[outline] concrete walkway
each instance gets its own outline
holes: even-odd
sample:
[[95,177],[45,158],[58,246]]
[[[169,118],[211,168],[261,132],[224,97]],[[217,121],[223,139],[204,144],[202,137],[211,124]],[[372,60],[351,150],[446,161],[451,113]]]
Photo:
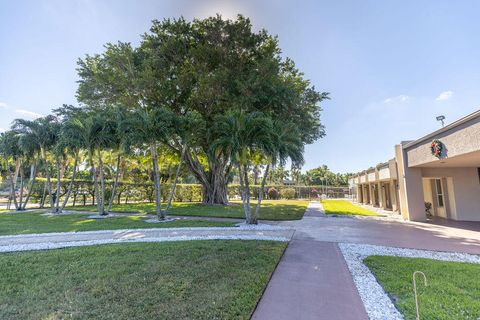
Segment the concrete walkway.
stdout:
[[480,225],[479,223],[462,223],[443,221],[443,224],[437,223],[408,222],[404,221],[371,217],[356,218],[352,217],[318,217],[306,216],[301,220],[280,222],[276,225],[296,229],[294,239],[316,241],[338,242],[369,244],[395,247],[441,251],[461,252],[475,254],[480,254],[480,232],[476,231],[474,225]]
[[265,320],[315,319],[336,320],[357,320],[368,319],[367,315],[348,268],[336,243],[299,240],[294,239],[290,243],[271,279],[264,294],[257,307],[252,319]]
[[267,320],[296,319],[300,320],[321,319],[330,320],[369,319],[345,261],[339,250],[338,243],[351,243],[370,244],[395,247],[480,254],[480,234],[471,223],[466,229],[464,224],[443,222],[434,224],[428,223],[405,222],[398,219],[367,217],[332,217],[325,214],[320,203],[311,202],[302,220],[294,221],[283,221],[274,224],[297,230],[293,237],[251,319]]
[[337,244],[332,242],[326,242],[304,237],[305,229],[308,223],[303,224],[298,222],[313,220],[323,220],[327,219],[320,202],[311,202],[302,220],[291,223],[300,228],[296,231],[272,277],[252,317],[256,320],[286,320],[290,319],[305,320],[314,319],[337,320],[358,320],[369,319],[342,254]]

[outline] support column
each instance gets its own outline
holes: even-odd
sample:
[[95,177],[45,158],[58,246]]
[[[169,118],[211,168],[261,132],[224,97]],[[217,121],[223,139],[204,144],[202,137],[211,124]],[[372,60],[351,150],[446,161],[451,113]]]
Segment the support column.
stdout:
[[370,183],[370,205],[375,206],[375,190],[373,182],[371,185]]
[[363,199],[362,198],[362,185],[360,184],[356,184],[356,189],[357,197],[356,201],[359,203],[362,203]]
[[376,185],[378,185],[378,189],[379,203],[379,207],[383,209],[386,209],[386,196],[385,192],[384,187],[383,187],[381,182],[380,182]]
[[395,180],[390,180],[387,187],[390,188],[390,195],[391,199],[392,211],[399,211],[398,201],[397,197],[397,193],[396,184]]
[[400,207],[403,218],[407,220],[418,221],[426,221],[423,191],[422,175],[421,168],[408,168],[408,158],[406,152],[401,145],[395,145],[395,151],[398,168],[398,179],[400,191],[399,193],[400,201]]

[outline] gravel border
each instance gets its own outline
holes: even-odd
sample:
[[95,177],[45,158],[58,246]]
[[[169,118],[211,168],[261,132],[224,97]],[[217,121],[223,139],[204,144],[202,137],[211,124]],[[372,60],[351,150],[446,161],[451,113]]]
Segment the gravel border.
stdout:
[[0,246],[0,253],[17,252],[21,251],[44,250],[55,249],[73,247],[99,245],[105,244],[128,243],[140,243],[163,242],[182,241],[205,240],[249,240],[272,241],[288,242],[291,239],[287,237],[278,237],[255,235],[233,235],[227,236],[208,235],[204,236],[184,236],[160,238],[142,238],[118,239],[113,239],[91,240],[85,241],[63,242],[52,242],[28,244],[24,244],[5,246]]
[[413,249],[398,248],[372,245],[345,243],[338,243],[341,250],[368,315],[371,320],[397,320],[404,319],[403,315],[397,310],[387,294],[366,265],[362,262],[366,257],[374,255],[421,258],[426,258],[444,261],[480,263],[480,256],[470,254],[454,252],[443,252]]
[[[259,225],[232,227],[200,227],[178,228],[159,228],[137,229],[101,230],[78,232],[68,232],[46,233],[11,235],[0,236],[0,241],[4,243],[0,247],[0,253],[35,250],[44,250],[71,247],[134,242],[162,242],[181,241],[204,240],[247,240],[276,241],[287,242],[291,240],[291,234],[292,229],[283,227],[264,224]],[[29,241],[22,241],[22,238],[27,238]],[[81,235],[80,238],[71,237]],[[128,237],[121,235],[128,234]]]
[[178,231],[224,231],[252,230],[255,231],[288,230],[292,230],[292,228],[274,225],[264,224],[260,224],[256,225],[246,225],[235,227],[184,227],[162,228],[149,228],[127,229],[101,230],[84,231],[72,232],[58,232],[36,233],[31,233],[11,235],[1,235],[0,239],[22,237],[39,237],[60,235],[79,234],[90,234],[113,233],[115,234],[131,232],[142,232],[157,231],[161,232]]

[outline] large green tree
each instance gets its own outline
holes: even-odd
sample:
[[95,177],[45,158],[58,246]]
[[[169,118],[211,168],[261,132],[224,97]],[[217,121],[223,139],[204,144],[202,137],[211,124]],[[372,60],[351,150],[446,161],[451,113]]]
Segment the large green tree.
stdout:
[[352,174],[350,173],[344,173],[346,174],[332,172],[325,164],[316,168],[306,171],[306,177],[308,178],[308,182],[312,185],[324,185],[337,187],[344,186],[348,186],[348,181]]
[[135,48],[127,43],[107,44],[105,52],[100,55],[87,56],[78,62],[79,83],[78,100],[89,107],[104,108],[110,105],[122,105],[133,110],[142,110],[148,113],[160,108],[171,110],[179,119],[190,113],[196,114],[196,120],[187,134],[159,137],[162,142],[180,155],[184,151],[185,163],[203,187],[204,203],[227,203],[227,187],[229,174],[234,164],[231,154],[224,152],[214,152],[211,147],[215,142],[215,136],[211,131],[218,117],[236,111],[248,113],[261,112],[279,123],[287,122],[301,129],[299,142],[302,146],[313,142],[324,135],[324,128],[320,121],[320,102],[328,97],[327,93],[318,92],[295,66],[292,60],[282,58],[277,39],[264,31],[254,32],[249,19],[239,15],[236,20],[224,20],[220,15],[202,20],[186,21],[182,18],[172,20],[154,21],[150,31],[143,35],[139,46]]

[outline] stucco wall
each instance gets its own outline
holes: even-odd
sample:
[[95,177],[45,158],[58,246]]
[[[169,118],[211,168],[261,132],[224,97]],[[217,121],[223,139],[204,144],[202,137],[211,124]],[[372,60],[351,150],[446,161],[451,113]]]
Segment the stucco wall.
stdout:
[[430,139],[425,140],[418,144],[406,148],[408,159],[408,166],[411,167],[433,162],[439,162],[441,161],[431,154],[430,146],[433,139],[439,139],[444,145],[446,149],[446,157],[452,157],[480,150],[480,118],[476,118],[462,124],[450,130],[441,133]]
[[392,179],[396,179],[398,178],[397,173],[397,164],[395,159],[391,159],[390,161],[389,159],[389,163],[390,177]]
[[448,185],[449,198],[451,199],[450,208],[454,211],[451,217],[458,220],[471,221],[480,221],[480,183],[477,171],[477,168],[422,168],[422,177],[435,178],[452,178],[448,180],[449,187]]
[[368,174],[368,182],[372,182],[376,181],[376,172],[374,171],[369,173]]
[[378,173],[380,181],[381,180],[385,180],[390,179],[390,170],[388,166],[380,169],[379,169]]

